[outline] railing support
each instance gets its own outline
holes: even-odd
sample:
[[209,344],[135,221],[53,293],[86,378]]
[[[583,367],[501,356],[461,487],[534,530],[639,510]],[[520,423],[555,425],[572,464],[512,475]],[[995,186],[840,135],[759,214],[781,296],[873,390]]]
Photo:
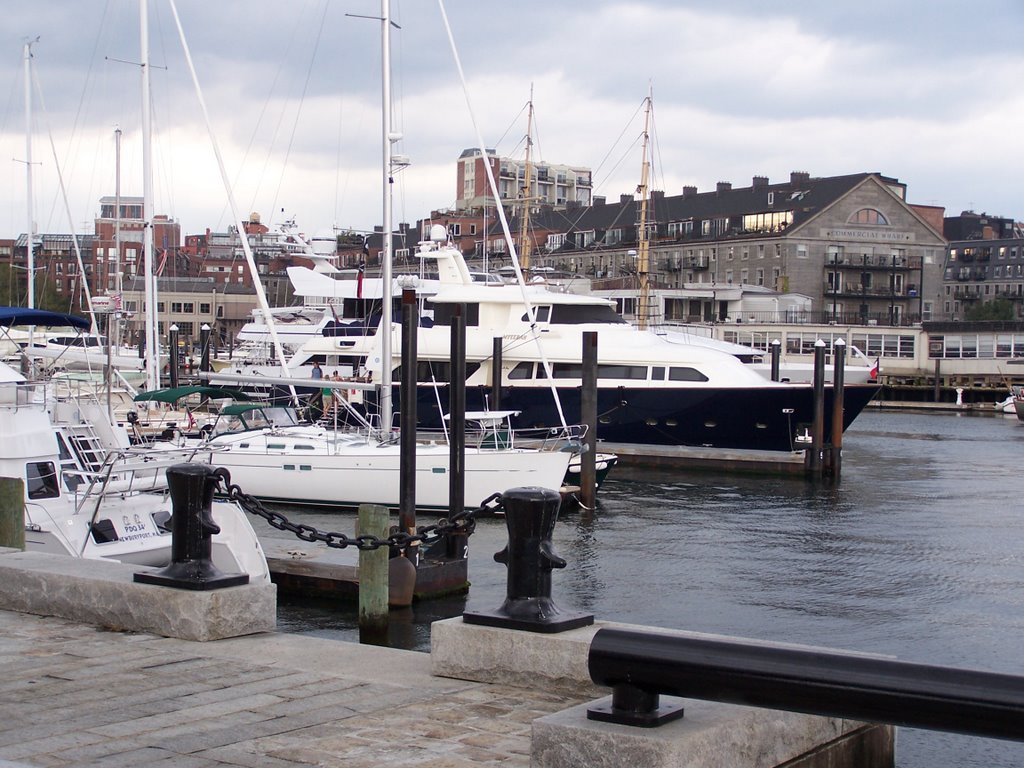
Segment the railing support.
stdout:
[[613,688],[612,705],[588,709],[588,717],[630,725],[649,725],[662,695],[676,696],[987,737],[1024,741],[1024,677],[981,671],[931,666],[864,654],[849,654],[821,649],[774,645],[761,642],[690,637],[609,628],[598,630],[592,641],[587,662],[593,682]]

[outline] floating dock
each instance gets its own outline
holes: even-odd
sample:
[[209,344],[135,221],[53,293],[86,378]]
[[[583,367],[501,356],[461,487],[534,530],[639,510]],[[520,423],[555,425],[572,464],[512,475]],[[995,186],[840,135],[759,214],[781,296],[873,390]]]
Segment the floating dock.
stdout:
[[664,446],[600,442],[599,451],[618,454],[620,465],[676,468],[687,469],[710,469],[753,473],[796,474],[804,472],[804,451],[785,452],[773,451],[738,450],[684,446]]

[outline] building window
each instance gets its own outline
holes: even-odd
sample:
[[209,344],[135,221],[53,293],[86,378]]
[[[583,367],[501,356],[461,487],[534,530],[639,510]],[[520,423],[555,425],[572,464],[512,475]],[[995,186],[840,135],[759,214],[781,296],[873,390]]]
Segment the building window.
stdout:
[[764,285],[764,268],[760,268],[756,270],[756,284],[760,286]]
[[872,208],[863,208],[854,213],[849,219],[849,223],[875,225],[888,225],[889,223],[885,216],[879,210]]
[[200,314],[206,315],[210,314],[211,309],[211,305],[208,303],[200,303],[199,308]]

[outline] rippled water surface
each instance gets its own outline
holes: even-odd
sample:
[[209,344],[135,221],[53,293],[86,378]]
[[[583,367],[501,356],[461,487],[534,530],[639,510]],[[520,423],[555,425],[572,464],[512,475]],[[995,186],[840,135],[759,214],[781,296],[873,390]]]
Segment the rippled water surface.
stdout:
[[[553,595],[560,608],[591,611],[601,619],[891,654],[913,661],[1021,673],[1024,669],[1024,519],[1021,502],[1024,497],[1024,424],[1011,417],[867,412],[861,415],[846,435],[842,481],[817,485],[800,479],[621,468],[606,482],[596,511],[564,513],[556,529],[555,545],[569,567],[553,574]],[[491,560],[507,539],[502,519],[481,520],[471,542],[469,596],[422,604],[394,618],[389,636],[393,646],[428,650],[430,621],[460,614],[465,608],[494,609],[505,599],[505,568]],[[900,729],[897,764],[903,768],[1024,766],[1024,744]],[[289,602],[280,606],[281,629],[359,641],[352,608]],[[338,515],[292,513],[293,518],[322,527],[338,528]],[[284,536],[267,528],[266,536]]]

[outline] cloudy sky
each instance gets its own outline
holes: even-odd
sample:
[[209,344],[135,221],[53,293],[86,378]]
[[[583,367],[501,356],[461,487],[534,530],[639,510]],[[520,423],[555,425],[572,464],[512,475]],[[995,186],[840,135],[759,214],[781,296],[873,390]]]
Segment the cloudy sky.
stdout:
[[[746,187],[755,174],[781,182],[795,169],[822,176],[875,170],[907,182],[909,201],[1024,219],[1024,201],[1018,193],[1023,161],[1016,138],[1024,128],[1024,2],[993,0],[976,10],[953,0],[869,0],[843,4],[804,0],[769,7],[754,0],[443,0],[468,82],[469,110],[436,0],[392,0],[395,123],[403,138],[395,148],[413,163],[396,178],[395,221],[413,221],[455,203],[455,159],[476,142],[475,118],[486,144],[509,156],[521,156],[531,86],[536,120],[534,158],[593,168],[596,193],[614,199],[635,189],[640,171],[641,104],[650,87],[654,103],[652,187],[674,194],[690,183],[705,191],[720,180]],[[341,226],[365,231],[381,221],[380,22],[381,0],[177,0],[178,9],[240,210],[258,212],[270,224],[292,215],[309,234]],[[90,231],[100,197],[115,192],[114,128],[122,128],[122,195],[142,194],[139,2],[135,0],[0,0],[0,155],[8,165],[0,191],[0,238],[26,231],[24,42],[34,38],[33,140],[35,221],[43,232]],[[225,229],[232,218],[167,0],[149,0],[154,128],[154,210],[180,219],[185,233]],[[68,190],[71,225],[59,190],[58,167]]]

